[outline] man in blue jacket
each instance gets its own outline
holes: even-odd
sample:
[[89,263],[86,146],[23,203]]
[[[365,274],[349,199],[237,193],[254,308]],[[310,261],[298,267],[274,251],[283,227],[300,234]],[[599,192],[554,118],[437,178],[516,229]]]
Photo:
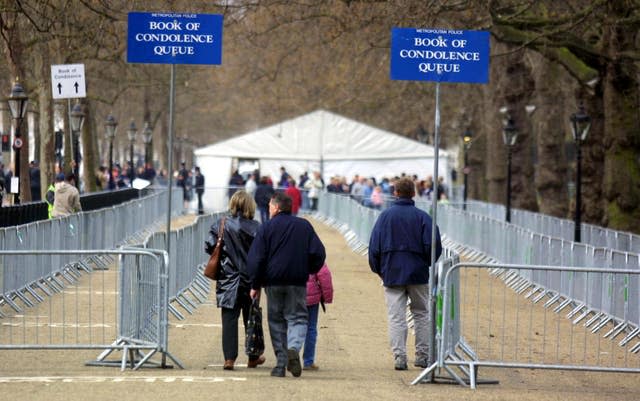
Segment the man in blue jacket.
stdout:
[[291,372],[294,377],[300,377],[302,369],[299,354],[305,338],[307,329],[306,286],[309,274],[317,273],[325,262],[325,248],[309,222],[305,220],[291,215],[292,198],[282,192],[278,192],[273,195],[269,204],[270,219],[261,225],[249,250],[247,270],[251,284],[251,297],[255,299],[259,294],[260,289],[264,286],[267,297],[267,310],[270,336],[277,362],[271,373],[272,376],[285,377],[285,368]]
[[[427,213],[415,207],[413,199],[415,195],[415,185],[410,178],[402,178],[396,182],[394,194],[398,198],[391,207],[380,214],[371,233],[368,255],[370,267],[383,281],[388,314],[390,343],[396,370],[407,370],[406,342],[408,331],[406,317],[407,297],[411,301],[410,308],[414,318],[416,356],[414,366],[425,368],[429,366],[429,334],[430,330],[428,285],[429,277],[429,268],[431,264],[432,220]],[[435,261],[441,256],[442,248],[439,231],[436,230],[436,250]]]

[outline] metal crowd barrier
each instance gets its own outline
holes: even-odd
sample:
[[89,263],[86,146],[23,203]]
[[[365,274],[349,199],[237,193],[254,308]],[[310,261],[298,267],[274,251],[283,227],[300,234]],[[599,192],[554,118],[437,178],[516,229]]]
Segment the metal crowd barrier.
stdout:
[[[37,266],[27,262],[33,256],[48,258],[56,256],[73,259],[90,256],[116,256],[118,262],[105,269],[88,274],[77,265],[66,265],[55,281],[53,276],[47,281],[20,296],[20,301],[31,308],[18,313],[14,304],[7,303],[2,304],[3,315],[0,327],[0,350],[90,349],[102,349],[103,353],[87,365],[119,365],[123,371],[128,364],[133,370],[145,365],[155,365],[166,367],[167,356],[182,368],[182,365],[168,352],[167,311],[167,254],[164,250],[130,249],[112,250],[0,250],[0,259],[4,261],[9,257],[16,259],[24,271],[36,270]],[[116,350],[123,351],[120,361],[107,361],[106,357]],[[159,352],[162,357],[160,362],[152,362],[150,358]],[[58,295],[49,297],[53,292]]]
[[[622,331],[612,334],[609,341],[594,333],[593,326],[585,319],[575,319],[575,303],[548,305],[550,298],[545,296],[545,303],[535,297],[536,291],[531,287],[518,282],[517,278],[532,274],[543,280],[563,274],[579,278],[575,281],[584,284],[587,299],[607,299],[617,303],[612,284],[618,282],[639,282],[640,271],[628,269],[610,269],[560,266],[459,263],[445,268],[441,289],[442,295],[441,333],[439,340],[437,368],[446,370],[459,384],[475,388],[478,383],[478,367],[533,368],[630,373],[640,373],[640,356],[636,353],[640,343],[632,344],[633,333],[625,335]],[[603,327],[611,331],[617,329],[614,321],[605,321]],[[589,320],[599,321],[599,313],[594,310],[589,313]],[[413,383],[420,382],[429,372],[428,368]],[[628,295],[638,298],[638,292]]]
[[[539,234],[518,226],[477,214],[449,207],[441,207],[439,211],[439,227],[452,240],[489,256],[495,261],[511,264],[556,266],[566,268],[553,274],[537,275],[535,271],[515,271],[513,280],[519,283],[522,288],[531,288],[535,300],[544,300],[549,305],[562,305],[563,308],[571,305],[574,310],[571,316],[581,320],[595,312],[599,315],[598,321],[589,321],[597,332],[605,327],[605,323],[596,324],[600,321],[604,322],[615,321],[617,330],[604,332],[607,338],[617,331],[640,334],[640,296],[634,296],[630,294],[640,294],[640,282],[634,278],[630,281],[614,281],[610,283],[610,294],[616,298],[595,296],[586,286],[580,275],[572,274],[568,267],[590,267],[602,269],[626,269],[640,272],[640,258],[638,254],[617,251],[574,242]],[[640,351],[640,346],[635,351]]]
[[[210,291],[211,281],[202,274],[205,265],[208,260],[208,256],[204,250],[204,242],[208,237],[209,229],[215,220],[222,213],[198,216],[193,224],[171,231],[170,249],[169,256],[169,265],[173,267],[169,270],[167,286],[168,292],[168,311],[179,320],[186,318],[175,305],[180,307],[189,314],[193,313],[197,306],[205,302]],[[156,232],[148,236],[141,246],[148,248],[163,248],[166,243],[166,232]]]
[[[167,191],[162,191],[112,207],[95,211],[78,213],[67,217],[41,221],[18,226],[0,229],[0,249],[28,251],[47,250],[110,249],[118,246],[141,242],[150,229],[162,222],[162,209],[166,214]],[[32,256],[26,256],[19,259],[8,254],[0,261],[0,306],[5,305],[17,306],[14,300],[24,298],[24,294],[29,294],[36,288],[46,288],[49,283],[56,283],[59,288],[63,283],[58,277],[64,276],[66,268],[72,265],[89,272],[95,269],[103,269],[111,261],[108,256],[84,255],[81,259],[74,258],[73,254],[64,253],[45,256],[32,252]],[[174,191],[173,202],[175,212],[182,211],[182,202],[176,201],[177,195]],[[22,263],[32,267],[24,270]]]
[[[517,225],[537,233],[570,241],[574,238],[574,221],[518,209],[511,209],[511,224]],[[640,254],[640,235],[627,232],[623,232],[596,226],[590,224],[582,223],[581,230],[581,241],[586,244],[598,247],[605,247],[620,251]],[[487,216],[497,220],[504,220],[505,214],[505,206],[472,200],[468,200],[467,205],[467,211]]]

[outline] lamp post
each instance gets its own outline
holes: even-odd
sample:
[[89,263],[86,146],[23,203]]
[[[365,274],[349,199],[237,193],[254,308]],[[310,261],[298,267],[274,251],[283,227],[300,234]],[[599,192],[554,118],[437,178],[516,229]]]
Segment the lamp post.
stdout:
[[469,172],[468,157],[468,151],[471,145],[472,141],[472,133],[468,128],[462,135],[463,145],[464,163],[463,172],[464,178],[463,201],[463,210],[466,210],[467,206],[468,186],[468,176]]
[[[15,151],[15,176],[20,180],[21,151],[23,143],[21,136],[21,125],[26,114],[28,102],[28,98],[22,86],[19,82],[16,82],[12,88],[10,96],[7,99],[12,117],[15,122],[15,126],[13,148]],[[15,198],[15,204],[20,204],[20,189],[18,184],[18,191]]]
[[132,183],[135,177],[134,152],[134,144],[136,140],[137,132],[137,128],[132,118],[127,132],[128,138],[130,142],[130,162],[131,170],[129,175],[129,179]]
[[109,142],[109,182],[108,186],[110,190],[115,189],[115,181],[113,175],[113,141],[115,137],[117,126],[118,124],[115,118],[110,114],[105,121],[105,136]]
[[80,161],[79,140],[79,133],[82,129],[85,115],[80,104],[76,103],[73,108],[70,114],[70,124],[72,132],[73,138],[73,151],[75,164],[74,168],[75,182],[77,188],[81,187],[79,181],[79,165]]
[[151,147],[152,138],[153,130],[152,130],[149,122],[145,122],[142,135],[143,135],[143,141],[145,145],[145,168],[148,163],[151,163],[150,157],[151,157],[150,147]]
[[576,148],[576,189],[574,235],[574,242],[581,242],[581,142],[585,140],[589,131],[591,123],[591,118],[586,113],[583,105],[580,105],[578,111],[571,115],[570,119],[572,126],[572,133]]
[[507,115],[507,116],[503,123],[503,139],[504,143],[507,147],[507,177],[506,214],[505,218],[506,222],[511,222],[511,177],[512,147],[515,143],[518,132],[513,119],[511,116]]

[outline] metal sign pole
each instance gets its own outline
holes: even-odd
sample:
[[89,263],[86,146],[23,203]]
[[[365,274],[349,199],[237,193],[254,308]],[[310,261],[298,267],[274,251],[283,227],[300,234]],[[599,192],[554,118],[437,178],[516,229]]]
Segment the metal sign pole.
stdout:
[[166,249],[167,253],[170,253],[171,211],[172,209],[171,202],[172,204],[172,184],[173,148],[174,119],[175,97],[175,75],[176,65],[171,63],[170,84],[169,113],[168,151],[168,197],[166,233]]
[[[436,82],[435,109],[435,120],[434,143],[434,174],[433,183],[434,187],[432,193],[432,211],[431,215],[432,219],[431,246],[431,265],[429,271],[429,294],[431,335],[429,337],[429,359],[431,363],[435,362],[435,351],[436,343],[435,339],[436,331],[436,293],[437,285],[435,273],[436,257],[436,229],[437,225],[438,177],[439,149],[439,137],[440,117],[439,102],[440,82]],[[430,381],[434,382],[435,376],[433,372],[430,373]]]

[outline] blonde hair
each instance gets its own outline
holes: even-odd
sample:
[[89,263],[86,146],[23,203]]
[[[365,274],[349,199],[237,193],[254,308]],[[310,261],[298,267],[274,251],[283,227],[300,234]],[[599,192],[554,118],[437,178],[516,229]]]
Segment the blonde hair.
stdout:
[[243,190],[237,190],[232,196],[229,202],[229,211],[233,217],[239,216],[243,217],[247,219],[253,219],[255,214],[256,204],[254,200],[248,193]]

